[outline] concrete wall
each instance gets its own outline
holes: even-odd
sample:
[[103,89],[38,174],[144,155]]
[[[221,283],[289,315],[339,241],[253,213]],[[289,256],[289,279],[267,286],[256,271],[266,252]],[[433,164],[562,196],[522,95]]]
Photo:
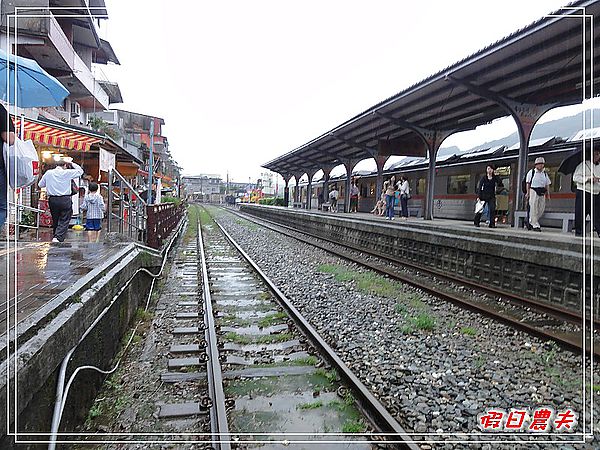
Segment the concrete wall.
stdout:
[[[68,367],[67,380],[76,368],[82,365],[92,365],[103,369],[110,368],[138,307],[144,307],[150,284],[150,276],[139,272],[127,289],[120,293],[121,289],[140,267],[146,267],[155,271],[160,264],[160,257],[130,243],[102,268],[89,274],[89,278],[62,293],[19,325],[19,356],[16,360],[11,354],[10,375],[11,394],[7,399],[6,381],[7,361],[0,367],[0,402],[5,405],[8,400],[15,406],[14,386],[17,385],[16,404],[18,415],[18,433],[50,431],[59,368],[64,357],[77,343],[85,331],[117,295],[117,299],[91,332],[77,348]],[[104,377],[93,371],[87,370],[79,373],[70,391],[61,423],[61,431],[72,431],[86,416]],[[6,435],[6,408],[0,408],[0,426],[3,437],[0,443],[0,448],[13,448],[14,440]],[[30,437],[22,436],[19,441],[49,438],[46,436]],[[10,426],[14,432],[14,416],[11,409]],[[17,379],[12,372],[16,362],[18,370]],[[39,448],[31,444],[24,447]]]
[[[47,9],[49,5],[49,0],[2,0],[0,3],[0,25],[4,30],[9,25],[7,14],[15,14],[15,7],[29,7],[33,8],[40,7],[40,10],[31,10],[27,12],[28,15],[41,14],[39,15],[47,14]],[[39,18],[19,18],[17,21],[17,28],[30,34],[39,35],[44,36],[48,34],[49,19],[41,17]],[[11,33],[14,32],[15,23],[13,18],[10,22]],[[2,50],[6,50],[3,46]]]

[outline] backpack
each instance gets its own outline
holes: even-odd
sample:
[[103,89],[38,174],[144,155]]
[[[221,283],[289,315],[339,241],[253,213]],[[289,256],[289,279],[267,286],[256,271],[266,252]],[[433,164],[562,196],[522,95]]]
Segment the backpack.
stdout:
[[527,192],[527,181],[526,181],[529,174],[530,173],[532,173],[532,181],[533,179],[533,171],[536,169],[531,169],[530,171],[526,172],[526,174],[522,181],[521,187],[522,189],[522,191],[525,195]]

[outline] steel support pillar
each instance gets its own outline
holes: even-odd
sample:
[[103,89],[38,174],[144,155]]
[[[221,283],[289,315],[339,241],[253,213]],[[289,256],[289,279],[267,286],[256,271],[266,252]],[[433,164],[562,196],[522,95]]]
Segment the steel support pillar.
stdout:
[[426,145],[429,159],[427,177],[425,202],[424,207],[424,214],[423,216],[425,220],[433,220],[434,216],[434,202],[435,170],[437,153],[442,143],[445,139],[456,131],[454,130],[427,130],[421,129],[416,131],[424,141]]
[[312,197],[312,180],[315,174],[318,170],[309,170],[306,172],[308,176],[307,193],[307,200],[306,209],[309,210],[311,209]]
[[294,202],[297,203],[299,202],[299,181],[300,177],[296,175],[294,175],[295,179],[294,198]]
[[434,195],[435,167],[437,152],[443,141],[452,134],[463,130],[459,129],[445,130],[430,129],[424,128],[408,121],[398,118],[393,117],[376,111],[377,115],[388,121],[412,131],[422,139],[426,147],[429,160],[426,191],[424,209],[424,220],[433,220],[433,203]]
[[[527,169],[528,147],[532,131],[535,125],[541,116],[553,108],[561,106],[561,103],[553,103],[538,105],[518,102],[510,98],[503,96],[484,87],[475,85],[468,81],[455,78],[447,75],[446,80],[463,87],[469,91],[481,97],[494,102],[500,106],[515,120],[519,135],[519,141],[520,145],[517,169],[517,183],[512,187],[516,204],[512,205],[513,214],[520,208],[525,208],[524,199],[524,194],[520,187],[521,181],[525,176]],[[515,220],[513,215],[513,226],[517,226],[517,220]]]
[[381,155],[374,156],[377,168],[376,187],[376,193],[375,204],[379,201],[381,197],[383,184],[383,170],[385,163],[389,158],[389,156]]
[[347,160],[343,163],[346,169],[346,176],[344,198],[344,212],[349,213],[350,211],[350,191],[352,171],[356,165],[360,160],[352,159],[351,160]]
[[324,166],[320,169],[322,169],[324,173],[323,180],[323,198],[324,202],[328,202],[330,173],[333,169],[336,166],[330,165],[326,165],[328,166]]
[[285,207],[289,207],[289,181],[291,180],[291,176],[287,175],[283,175],[283,178],[285,182],[284,193],[284,203]]
[[[513,214],[520,208],[526,209],[524,194],[521,189],[521,180],[526,176],[528,161],[528,149],[531,135],[534,127],[537,122],[548,110],[552,109],[555,105],[536,105],[520,104],[516,102],[505,100],[508,104],[511,111],[511,115],[515,121],[518,129],[520,147],[517,168],[517,182],[514,187],[515,191],[515,203],[513,207]],[[518,221],[513,218],[513,227],[518,227]]]

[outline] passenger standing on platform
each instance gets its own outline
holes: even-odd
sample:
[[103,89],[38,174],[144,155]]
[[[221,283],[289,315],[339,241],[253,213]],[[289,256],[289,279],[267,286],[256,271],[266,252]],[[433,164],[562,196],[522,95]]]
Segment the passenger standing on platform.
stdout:
[[335,185],[334,185],[332,189],[329,194],[330,210],[332,212],[337,212],[337,203],[339,195],[339,193]]
[[350,190],[350,205],[349,212],[357,212],[358,205],[359,189],[356,184],[356,180],[353,180],[352,183]]
[[[4,143],[8,143],[8,145],[14,145],[15,135],[13,123],[8,114],[7,110],[0,103],[0,149],[2,149]],[[7,176],[4,159],[3,155],[0,155],[0,230],[6,221],[7,213],[8,196],[7,185]]]
[[39,187],[45,187],[48,198],[48,202],[53,222],[53,230],[54,236],[51,242],[64,242],[71,217],[73,213],[72,208],[72,198],[71,181],[83,175],[83,169],[75,163],[70,163],[73,168],[66,168],[67,162],[63,160],[56,162],[56,167],[46,172],[38,183]]
[[384,189],[386,196],[386,220],[393,220],[394,216],[395,188],[396,188],[395,183],[395,178],[393,175],[388,182],[387,180],[384,184]]
[[399,184],[400,201],[401,207],[401,216],[403,220],[408,220],[408,201],[410,197],[410,189],[408,180],[405,176],[401,176]]
[[[593,154],[593,164],[588,160],[584,160],[578,165],[573,174],[573,181],[577,186],[575,205],[575,222],[574,227],[576,236],[583,236],[585,218],[590,212],[590,207],[593,203],[593,208],[594,214],[591,218],[592,222],[592,229],[596,231],[600,237],[600,149],[594,149]],[[585,211],[583,206],[585,196]]]
[[544,169],[545,161],[543,157],[538,157],[535,161],[535,166],[526,176],[526,192],[525,197],[530,209],[530,225],[534,231],[541,232],[539,221],[544,212],[545,208],[546,199],[550,200],[549,189],[551,181]]
[[[489,214],[489,228],[495,228],[495,209],[496,205],[495,196],[497,187],[503,187],[503,184],[500,178],[494,173],[495,167],[491,164],[486,165],[486,174],[481,179],[478,184],[477,193],[478,200],[485,202],[488,208]],[[475,214],[474,221],[474,226],[479,227],[482,214],[482,211]]]

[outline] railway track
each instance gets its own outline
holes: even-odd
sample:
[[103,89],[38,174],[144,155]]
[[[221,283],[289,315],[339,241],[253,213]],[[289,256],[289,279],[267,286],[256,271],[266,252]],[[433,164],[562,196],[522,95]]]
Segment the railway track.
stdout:
[[[485,315],[545,340],[551,340],[572,351],[583,352],[581,328],[573,331],[562,329],[565,323],[575,324],[581,327],[583,320],[582,316],[571,311],[552,307],[485,286],[460,279],[456,279],[424,267],[377,254],[368,250],[340,243],[264,219],[261,219],[227,208],[226,211],[251,222],[318,248],[342,258],[422,290],[427,293],[460,306]],[[491,299],[478,299],[443,286],[440,280],[448,284],[463,286],[468,289],[494,297]],[[596,345],[592,348],[595,356],[600,356],[600,346]],[[523,318],[527,315],[531,315],[531,311],[536,311],[535,317]],[[586,342],[586,353],[590,352],[590,343]],[[363,258],[368,255],[368,259]]]
[[[162,418],[170,420],[200,416],[206,419],[197,426],[211,436],[211,448],[226,450],[232,448],[282,448],[290,444],[303,443],[305,448],[326,441],[326,448],[337,449],[348,448],[369,449],[385,441],[386,448],[419,449],[407,436],[403,428],[368,390],[260,269],[243,251],[230,235],[205,213],[202,224],[198,224],[197,240],[186,248],[184,260],[179,262],[179,269],[189,276],[189,284],[182,283],[182,293],[190,293],[189,300],[180,301],[181,311],[176,314],[181,325],[174,328],[169,371],[162,376],[164,383],[197,382],[196,392],[206,393],[194,402],[163,405],[159,413]],[[206,372],[194,369],[206,365]]]

